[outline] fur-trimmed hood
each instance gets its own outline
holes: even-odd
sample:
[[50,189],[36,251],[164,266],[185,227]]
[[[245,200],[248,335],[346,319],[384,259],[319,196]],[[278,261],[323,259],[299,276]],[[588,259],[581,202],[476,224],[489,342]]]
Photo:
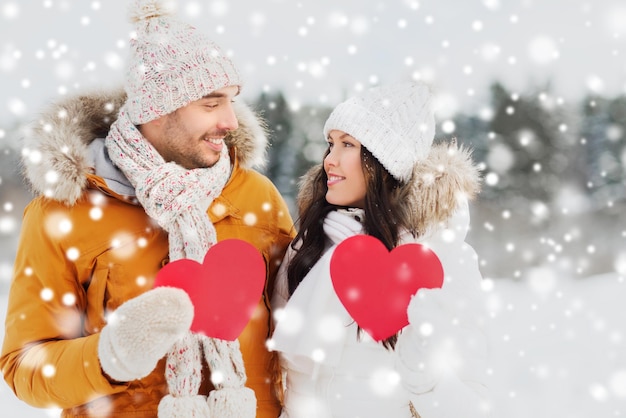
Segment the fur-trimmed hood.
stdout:
[[[88,147],[95,138],[105,138],[112,123],[116,120],[119,110],[126,100],[126,93],[121,89],[98,91],[72,96],[50,106],[33,125],[31,130],[24,140],[24,149],[22,161],[22,171],[34,194],[47,196],[72,206],[87,187],[87,175],[92,172]],[[265,161],[268,142],[266,124],[241,99],[235,102],[234,108],[240,127],[225,138],[226,145],[237,150],[237,158],[242,168],[262,167]]]
[[[410,229],[420,235],[444,223],[451,218],[458,206],[459,198],[473,199],[478,193],[480,189],[480,175],[478,167],[472,162],[471,153],[468,149],[457,145],[456,140],[449,143],[440,143],[433,146],[426,160],[419,162],[414,166],[411,180],[404,185],[400,191],[400,196],[406,196],[406,207]],[[323,167],[321,163],[310,169],[301,179],[297,203],[299,213],[309,206],[313,197],[313,180]]]

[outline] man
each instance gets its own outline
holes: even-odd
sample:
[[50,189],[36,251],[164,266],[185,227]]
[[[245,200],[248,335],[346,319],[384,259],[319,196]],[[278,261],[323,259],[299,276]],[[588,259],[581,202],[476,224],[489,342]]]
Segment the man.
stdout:
[[[270,330],[269,294],[280,260],[295,233],[287,206],[270,180],[250,168],[263,160],[266,143],[264,125],[237,98],[242,83],[232,62],[200,32],[167,14],[159,1],[138,0],[131,14],[138,30],[132,42],[125,92],[100,92],[70,98],[52,107],[34,128],[24,147],[24,173],[38,196],[26,207],[9,300],[0,365],[4,378],[19,398],[36,407],[60,407],[63,417],[203,417],[278,417],[281,408],[273,390],[272,358],[264,345]],[[235,342],[224,342],[188,332],[194,311],[189,298],[180,288],[151,288],[158,270],[168,262],[186,258],[201,262],[211,243],[232,238],[244,240],[256,247],[266,261],[266,289],[249,323]]]

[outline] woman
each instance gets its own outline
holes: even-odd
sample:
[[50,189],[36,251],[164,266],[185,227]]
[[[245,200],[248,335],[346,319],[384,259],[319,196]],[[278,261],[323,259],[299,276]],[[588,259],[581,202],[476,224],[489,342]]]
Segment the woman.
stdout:
[[[475,253],[464,241],[469,225],[467,200],[477,193],[479,186],[478,170],[471,162],[468,152],[454,144],[432,146],[435,127],[431,95],[427,85],[409,82],[370,90],[337,106],[323,128],[329,145],[323,163],[311,169],[303,178],[299,195],[299,232],[288,250],[278,275],[273,301],[277,326],[269,345],[279,353],[285,378],[283,418],[396,417],[438,418],[488,416],[488,405],[485,398],[485,340],[480,330],[480,274]],[[330,272],[330,261],[336,247],[345,239],[358,234],[368,234],[380,240],[388,250],[407,243],[420,243],[428,246],[438,257],[445,273],[442,288],[418,290],[407,308],[409,324],[396,334],[380,342],[375,341],[352,319],[333,290]]]

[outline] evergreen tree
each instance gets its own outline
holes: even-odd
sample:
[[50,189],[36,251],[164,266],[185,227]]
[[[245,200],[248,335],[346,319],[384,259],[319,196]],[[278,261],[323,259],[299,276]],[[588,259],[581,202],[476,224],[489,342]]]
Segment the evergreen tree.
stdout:
[[[527,200],[549,202],[562,185],[562,180],[566,174],[575,140],[569,129],[565,109],[557,105],[545,94],[534,94],[527,96],[514,96],[499,83],[495,83],[492,87],[492,104],[495,114],[489,126],[495,141],[491,145],[491,155],[487,159],[493,165],[501,164],[500,181],[497,186],[498,191],[505,199],[512,199],[517,196]],[[501,160],[506,157],[511,160],[505,165]],[[503,151],[499,156],[493,152],[499,149]]]
[[262,93],[256,103],[256,108],[258,109],[268,125],[270,146],[268,152],[268,157],[266,166],[264,172],[276,186],[288,202],[292,200],[295,194],[293,176],[295,156],[297,151],[293,148],[296,146],[292,137],[293,131],[293,116],[282,93],[279,92],[275,94],[270,94]]
[[594,200],[600,205],[604,205],[609,201],[613,202],[626,199],[626,97],[622,96],[614,99],[609,99],[597,96],[590,96],[585,99],[582,108],[581,136],[586,140],[588,151],[586,155],[587,167],[588,188]]
[[285,199],[293,216],[297,219],[296,206],[296,200],[299,179],[312,166],[322,161],[326,143],[322,133],[323,125],[331,110],[327,108],[306,106],[295,112],[291,112],[281,92],[271,95],[261,94],[256,103],[256,107],[260,110],[268,125],[270,133],[270,147],[268,153],[268,162],[264,172],[274,183]]

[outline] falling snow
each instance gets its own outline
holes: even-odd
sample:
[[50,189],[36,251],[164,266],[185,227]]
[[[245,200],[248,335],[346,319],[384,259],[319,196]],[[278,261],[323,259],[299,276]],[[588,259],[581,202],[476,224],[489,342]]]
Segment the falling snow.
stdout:
[[[179,0],[179,13],[213,37],[237,63],[246,81],[241,97],[254,101],[260,93],[284,92],[288,110],[297,113],[312,106],[331,105],[369,86],[405,78],[428,81],[436,88],[439,124],[437,130],[447,137],[463,136],[467,128],[456,117],[463,112],[486,124],[499,116],[489,97],[490,84],[498,79],[511,91],[502,113],[512,119],[526,115],[528,98],[541,109],[555,114],[581,108],[585,95],[598,96],[587,102],[587,109],[600,109],[603,100],[626,94],[626,7],[621,0],[578,1],[486,0],[471,2],[401,0],[396,2],[307,0],[294,2],[259,0],[234,7],[226,0]],[[624,219],[625,125],[614,121],[591,129],[587,132],[606,139],[604,148],[596,151],[592,137],[581,134],[576,118],[561,118],[550,125],[570,146],[596,153],[595,177],[586,179],[587,189],[560,183],[552,195],[498,205],[494,190],[511,190],[511,175],[523,154],[540,155],[546,139],[530,129],[518,129],[514,142],[502,142],[497,131],[484,134],[488,148],[478,163],[483,170],[484,190],[474,209],[469,240],[477,251],[486,277],[483,284],[491,361],[488,372],[498,418],[555,417],[625,417],[626,413],[626,335],[622,308],[626,295],[626,225]],[[20,123],[32,117],[45,104],[83,88],[117,86],[123,78],[131,27],[123,18],[121,2],[47,0],[26,2],[0,1],[0,150],[0,246],[0,319],[4,318],[21,214],[28,200],[18,177],[15,162],[20,156],[35,165],[43,159],[38,150],[19,149],[17,138],[24,135]],[[530,162],[524,173],[525,186],[540,184],[555,167],[577,163],[568,159],[568,148],[560,148],[555,160]],[[58,410],[35,410],[18,401],[6,385],[0,382],[0,403],[9,415],[28,418],[60,416]],[[67,237],[75,227],[64,211],[50,214],[43,225],[47,233],[57,238]],[[379,369],[370,379],[372,389],[382,395],[400,381],[392,370]],[[147,244],[145,237],[135,241],[121,233],[111,244],[120,257],[128,257]],[[315,332],[326,342],[341,338],[345,329],[337,319],[329,316]],[[43,289],[39,295],[44,304],[56,298],[69,308],[75,304],[77,295]],[[89,218],[96,223],[107,221],[101,196],[93,194]],[[307,161],[318,161],[324,145],[308,143],[302,145]],[[302,316],[292,312],[286,324],[295,332],[302,322]],[[49,170],[44,179],[52,188],[59,182],[59,174]],[[426,335],[436,335],[437,324],[424,323],[419,331]],[[69,261],[80,257],[79,248],[70,246],[65,254]],[[242,221],[255,226],[258,215],[247,212]],[[49,363],[40,371],[51,378],[57,371]],[[224,215],[227,207],[217,204],[211,208],[216,216]],[[140,287],[146,285],[146,277],[133,278]],[[603,193],[598,184],[617,184]],[[271,203],[264,203],[261,212],[271,211]],[[73,318],[60,318],[70,328]],[[589,200],[587,191],[599,191]]]

